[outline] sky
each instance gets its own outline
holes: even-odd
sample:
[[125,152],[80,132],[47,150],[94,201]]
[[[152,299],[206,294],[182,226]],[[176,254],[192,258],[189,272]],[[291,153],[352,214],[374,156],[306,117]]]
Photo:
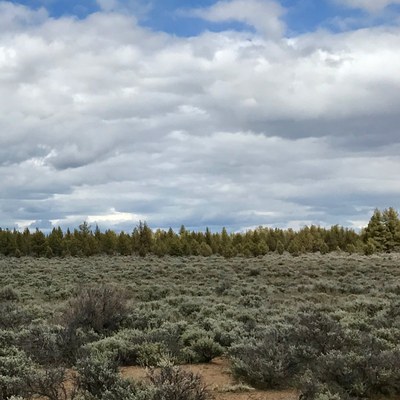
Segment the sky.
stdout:
[[100,228],[131,231],[141,219],[154,229],[184,226],[196,230],[227,228],[231,232],[265,226],[298,229],[306,225],[330,226],[337,224],[356,229],[366,225],[375,208],[400,207],[400,0],[151,0],[36,0],[0,1],[0,227],[50,230],[54,226],[75,228],[84,221]]

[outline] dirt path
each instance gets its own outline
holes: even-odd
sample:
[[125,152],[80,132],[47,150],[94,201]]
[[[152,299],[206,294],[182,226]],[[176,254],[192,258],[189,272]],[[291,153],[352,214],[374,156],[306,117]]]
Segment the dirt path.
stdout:
[[[237,383],[230,374],[227,361],[223,359],[216,359],[207,364],[185,365],[181,367],[185,369],[197,373],[202,376],[203,380],[212,392],[216,400],[298,400],[298,394],[294,391],[262,391],[250,390],[240,393],[232,391]],[[137,380],[145,379],[146,375],[146,369],[139,367],[124,367],[120,370],[125,378],[131,378]]]

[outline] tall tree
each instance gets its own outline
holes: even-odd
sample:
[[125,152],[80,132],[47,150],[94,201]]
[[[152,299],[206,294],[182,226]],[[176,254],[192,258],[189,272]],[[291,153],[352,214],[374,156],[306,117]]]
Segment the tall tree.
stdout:
[[364,232],[364,240],[366,243],[371,242],[375,247],[376,251],[380,252],[382,251],[386,251],[388,242],[390,237],[390,234],[387,226],[385,225],[381,211],[376,208]]
[[45,256],[47,249],[47,243],[46,238],[43,232],[36,228],[36,229],[35,233],[31,235],[31,246],[32,252],[34,256],[39,257]]
[[385,251],[394,251],[400,249],[400,221],[398,212],[394,208],[390,207],[390,208],[384,210],[382,216],[382,221],[386,228],[387,234],[387,240],[385,246]]
[[61,256],[63,253],[63,233],[60,227],[56,228],[53,228],[52,231],[48,237],[47,242],[48,240],[48,245],[51,249],[54,256]]

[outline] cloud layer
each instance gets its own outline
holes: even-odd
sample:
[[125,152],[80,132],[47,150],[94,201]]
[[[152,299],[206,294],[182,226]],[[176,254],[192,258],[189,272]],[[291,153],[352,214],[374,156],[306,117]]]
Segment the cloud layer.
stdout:
[[146,219],[152,227],[178,226],[182,223],[197,229],[226,226],[236,230],[261,224],[297,227],[307,223],[361,225],[374,207],[399,206],[400,126],[400,27],[378,27],[337,34],[321,31],[287,39],[281,17],[284,10],[275,3],[252,0],[249,8],[240,0],[235,0],[192,12],[202,18],[217,22],[235,20],[254,26],[256,32],[205,32],[195,37],[183,38],[142,28],[132,15],[114,10],[116,2],[103,2],[104,11],[93,14],[82,20],[71,18],[52,19],[43,9],[35,10],[0,1],[0,179],[2,186],[0,217],[3,226],[75,226],[85,219],[102,226],[131,230],[138,219]]

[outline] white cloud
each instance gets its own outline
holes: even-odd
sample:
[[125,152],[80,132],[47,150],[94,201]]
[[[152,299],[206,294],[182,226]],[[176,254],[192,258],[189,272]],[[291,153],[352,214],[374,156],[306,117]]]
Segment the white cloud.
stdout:
[[[130,230],[138,217],[145,217],[152,226],[185,225],[198,227],[227,225],[233,229],[262,224],[294,226],[300,221],[349,224],[364,220],[369,209],[379,206],[398,205],[399,192],[397,172],[400,168],[399,123],[400,89],[400,29],[396,27],[367,29],[340,34],[319,32],[288,39],[274,35],[273,39],[248,32],[206,32],[196,37],[180,38],[143,29],[130,16],[104,12],[94,14],[83,20],[69,18],[53,19],[24,7],[1,3],[1,18],[9,24],[6,30],[0,29],[0,178],[2,184],[0,219],[3,226],[24,226],[32,220],[45,227],[51,221],[72,227],[86,219]],[[206,11],[216,18],[233,18],[239,10],[226,13]]]
[[107,12],[113,11],[117,9],[120,5],[118,0],[96,0],[97,3],[101,9]]
[[233,21],[242,22],[253,27],[260,32],[270,37],[280,37],[283,33],[285,28],[284,24],[280,18],[284,14],[284,10],[277,1],[267,0],[230,0],[226,1],[222,0],[207,8],[192,10],[191,15],[199,17],[212,22],[226,22]]
[[17,30],[23,29],[30,26],[34,26],[38,24],[42,23],[49,17],[47,12],[43,7],[35,11],[28,8],[24,6],[4,1],[0,1],[0,33],[11,33]]
[[383,10],[388,6],[394,4],[400,4],[400,0],[335,0],[336,2],[351,8],[363,9],[371,13],[379,12]]

